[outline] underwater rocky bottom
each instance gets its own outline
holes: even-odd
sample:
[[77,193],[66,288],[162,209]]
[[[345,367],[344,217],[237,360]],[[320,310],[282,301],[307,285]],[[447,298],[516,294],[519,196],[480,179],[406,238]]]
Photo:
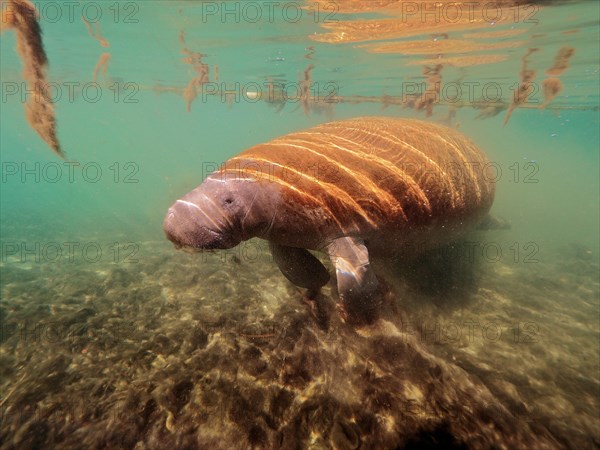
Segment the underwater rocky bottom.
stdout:
[[129,264],[112,261],[85,264],[6,261],[2,263],[0,375],[1,409],[0,448],[5,449],[279,449],[473,449],[504,448],[553,449],[557,448],[590,449],[600,446],[598,355],[598,265],[583,248],[570,246],[550,262],[531,264],[476,264],[470,276],[457,283],[442,265],[434,266],[432,282],[414,282],[425,277],[416,266],[389,282],[396,292],[395,304],[387,304],[381,319],[373,326],[355,329],[340,322],[327,287],[318,314],[303,301],[302,294],[288,284],[271,261],[259,261],[239,255],[191,255],[173,251],[166,243],[141,243],[152,252]]

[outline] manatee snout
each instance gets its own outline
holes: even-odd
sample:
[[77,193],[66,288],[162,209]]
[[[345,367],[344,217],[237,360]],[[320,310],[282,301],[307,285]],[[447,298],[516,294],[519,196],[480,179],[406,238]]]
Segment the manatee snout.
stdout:
[[184,200],[177,200],[169,209],[165,217],[163,224],[163,228],[168,239],[178,248],[202,250],[225,249],[231,248],[239,243],[219,220],[217,220],[218,214],[203,205]]

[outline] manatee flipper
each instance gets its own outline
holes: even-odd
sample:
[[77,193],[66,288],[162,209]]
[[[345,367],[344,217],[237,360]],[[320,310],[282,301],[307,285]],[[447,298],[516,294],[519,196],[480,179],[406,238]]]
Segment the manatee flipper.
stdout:
[[280,270],[287,279],[297,286],[308,289],[315,294],[324,285],[329,281],[330,276],[328,271],[318,259],[305,249],[301,248],[289,247],[269,242],[272,255]]
[[511,225],[509,221],[503,218],[494,216],[488,213],[479,223],[477,226],[477,230],[489,230],[510,229]]
[[329,256],[336,269],[338,291],[343,311],[349,321],[355,323],[371,323],[376,320],[379,307],[382,301],[382,295],[377,278],[371,267],[367,248],[362,240],[354,237],[345,237],[334,240],[327,248]]

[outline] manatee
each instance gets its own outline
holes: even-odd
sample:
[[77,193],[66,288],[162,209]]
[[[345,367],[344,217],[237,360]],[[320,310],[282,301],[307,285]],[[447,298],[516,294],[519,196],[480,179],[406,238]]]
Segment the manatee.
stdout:
[[455,241],[486,218],[494,200],[495,185],[487,157],[471,140],[456,130],[440,125],[418,120],[380,117],[361,117],[322,124],[304,131],[294,132],[248,149],[227,161],[196,188],[175,202],[167,212],[164,222],[165,235],[179,248],[202,250],[229,249],[252,237],[268,240],[273,257],[284,276],[295,285],[315,293],[329,281],[330,275],[320,261],[310,251],[325,252],[335,268],[340,308],[343,318],[352,323],[361,324],[375,321],[384,291],[369,261],[372,256],[410,258]]

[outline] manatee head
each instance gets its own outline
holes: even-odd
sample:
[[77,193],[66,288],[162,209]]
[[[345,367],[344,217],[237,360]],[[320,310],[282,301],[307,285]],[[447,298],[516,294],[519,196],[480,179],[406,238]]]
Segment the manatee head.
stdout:
[[250,238],[256,236],[267,220],[264,205],[272,205],[275,200],[270,189],[266,189],[254,180],[242,179],[224,179],[214,175],[208,177],[202,184],[175,202],[168,210],[163,225],[167,237],[178,248],[197,250],[229,249]]

